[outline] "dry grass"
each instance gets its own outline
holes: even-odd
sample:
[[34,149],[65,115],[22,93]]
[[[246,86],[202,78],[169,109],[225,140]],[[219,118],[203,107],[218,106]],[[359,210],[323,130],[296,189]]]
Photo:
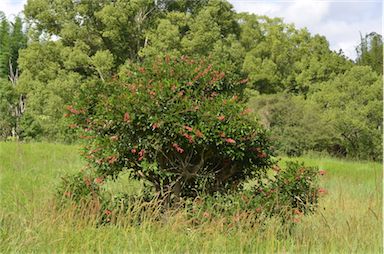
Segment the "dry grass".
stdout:
[[[103,253],[150,252],[179,252],[194,253],[198,252],[267,253],[377,253],[383,252],[382,237],[382,169],[379,163],[343,161],[329,158],[297,158],[311,165],[316,165],[329,171],[321,181],[322,186],[329,191],[321,200],[318,213],[302,218],[290,234],[276,220],[271,219],[252,225],[246,219],[240,218],[228,223],[228,218],[207,219],[196,225],[184,209],[164,216],[159,220],[153,219],[159,217],[156,209],[150,209],[142,215],[141,225],[129,223],[130,216],[138,216],[134,211],[126,216],[118,215],[114,218],[118,221],[115,225],[98,227],[92,215],[82,216],[80,211],[70,208],[60,211],[54,208],[53,195],[55,186],[64,172],[76,172],[84,165],[78,155],[78,147],[41,143],[24,144],[10,143],[0,143],[0,174],[1,179],[0,202],[0,253],[14,253],[68,253],[99,252]],[[128,179],[124,179],[112,186],[110,190],[129,188],[136,189]],[[198,213],[195,217],[201,219],[202,214]]]

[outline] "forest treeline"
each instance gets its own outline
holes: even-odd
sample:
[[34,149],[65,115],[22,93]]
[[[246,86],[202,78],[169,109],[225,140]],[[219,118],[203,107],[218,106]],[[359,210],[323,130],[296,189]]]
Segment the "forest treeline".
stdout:
[[194,1],[190,0],[133,0],[67,1],[29,0],[25,6],[23,18],[17,17],[11,22],[0,12],[0,139],[16,137],[22,140],[44,140],[64,142],[76,142],[75,132],[68,127],[69,121],[65,116],[67,105],[75,105],[82,86],[94,80],[109,80],[125,66],[148,58],[165,56],[180,57],[184,55],[204,59],[218,66],[235,80],[248,80],[247,94],[249,98],[249,105],[254,114],[270,131],[277,152],[290,155],[299,155],[307,151],[327,152],[333,155],[378,160],[382,159],[382,105],[383,45],[381,35],[374,32],[361,37],[361,43],[356,45],[357,59],[351,61],[341,52],[332,51],[325,36],[310,34],[307,29],[298,29],[292,24],[284,23],[282,19],[243,13],[236,13],[231,4],[225,1],[211,0]]

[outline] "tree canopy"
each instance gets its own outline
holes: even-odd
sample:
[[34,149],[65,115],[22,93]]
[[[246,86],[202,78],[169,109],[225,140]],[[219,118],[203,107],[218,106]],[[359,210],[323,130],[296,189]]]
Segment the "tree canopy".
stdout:
[[[281,151],[327,150],[332,153],[332,147],[342,147],[342,154],[355,156],[371,145],[377,152],[369,152],[369,157],[377,158],[381,113],[382,98],[371,94],[379,93],[382,75],[382,36],[373,32],[361,38],[361,43],[357,47],[358,56],[355,62],[345,57],[342,53],[332,51],[326,38],[320,35],[313,35],[306,29],[298,29],[292,24],[285,24],[282,19],[236,12],[231,4],[222,0],[191,1],[187,0],[150,0],[140,1],[112,0],[90,1],[28,0],[24,11],[25,19],[17,17],[11,22],[6,19],[4,14],[0,14],[0,78],[6,81],[10,73],[10,65],[14,73],[19,70],[17,86],[2,85],[2,111],[12,119],[11,109],[21,95],[27,106],[18,120],[5,120],[9,126],[15,126],[20,138],[48,139],[71,142],[77,139],[67,127],[70,122],[64,117],[65,107],[75,103],[84,84],[91,82],[107,82],[126,66],[141,63],[157,57],[179,57],[186,56],[206,59],[226,73],[227,77],[235,81],[246,80],[247,89],[242,96],[251,98],[251,104],[258,117],[267,119],[267,125],[279,140]],[[318,122],[327,125],[326,131],[312,122]],[[292,139],[296,136],[304,138],[304,132],[314,138]],[[1,135],[5,137],[12,134],[4,128]],[[352,134],[346,130],[347,126],[357,133]],[[274,111],[267,117],[259,114]],[[293,116],[288,119],[283,114]],[[28,26],[28,38],[25,30]]]

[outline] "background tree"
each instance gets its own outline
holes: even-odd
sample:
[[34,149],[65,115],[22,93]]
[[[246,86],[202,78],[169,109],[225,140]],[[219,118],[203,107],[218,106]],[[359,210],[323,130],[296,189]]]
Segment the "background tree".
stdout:
[[24,96],[20,93],[18,83],[18,64],[19,50],[26,47],[27,43],[27,37],[23,21],[20,17],[15,17],[13,22],[8,21],[5,16],[4,13],[0,12],[0,115],[2,115],[0,133],[0,138],[4,139],[10,136],[14,137],[18,136],[18,129],[19,118],[23,115],[25,103]]
[[356,49],[358,56],[356,60],[357,64],[370,66],[373,70],[382,75],[383,73],[383,43],[381,35],[374,32],[365,35],[364,39],[360,34],[361,40],[360,44],[359,44]]
[[332,126],[332,133],[334,136],[334,144],[343,147],[349,156],[359,158],[380,160],[382,157],[382,100],[382,81],[380,76],[373,72],[371,68],[366,66],[355,66],[345,73],[338,76],[334,79],[323,83],[318,90],[309,97],[317,102],[323,108],[322,113],[324,118],[328,125]]

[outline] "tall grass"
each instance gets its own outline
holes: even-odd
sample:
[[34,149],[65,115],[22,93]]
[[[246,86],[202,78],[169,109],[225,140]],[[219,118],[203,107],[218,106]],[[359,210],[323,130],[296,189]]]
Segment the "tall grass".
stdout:
[[[63,253],[98,252],[107,253],[140,252],[150,253],[175,252],[199,253],[203,252],[264,253],[379,253],[383,252],[382,237],[382,168],[380,164],[371,162],[346,161],[323,157],[306,157],[296,158],[310,165],[318,166],[328,171],[321,181],[321,185],[329,191],[320,201],[319,209],[315,214],[304,217],[289,235],[275,219],[269,219],[259,224],[251,225],[245,220],[240,220],[230,226],[219,217],[212,220],[202,220],[201,224],[195,226],[182,210],[155,222],[148,213],[140,225],[125,223],[122,217],[117,225],[97,226],[90,218],[75,216],[77,210],[69,208],[61,211],[54,208],[53,195],[61,175],[68,172],[75,172],[83,167],[84,163],[78,155],[79,147],[55,144],[41,143],[22,144],[16,143],[0,143],[0,253],[14,252],[29,253],[33,252],[44,253],[58,252]],[[120,182],[110,186],[111,191],[129,188],[136,189],[135,184],[125,178]],[[283,163],[288,158],[281,158]]]

